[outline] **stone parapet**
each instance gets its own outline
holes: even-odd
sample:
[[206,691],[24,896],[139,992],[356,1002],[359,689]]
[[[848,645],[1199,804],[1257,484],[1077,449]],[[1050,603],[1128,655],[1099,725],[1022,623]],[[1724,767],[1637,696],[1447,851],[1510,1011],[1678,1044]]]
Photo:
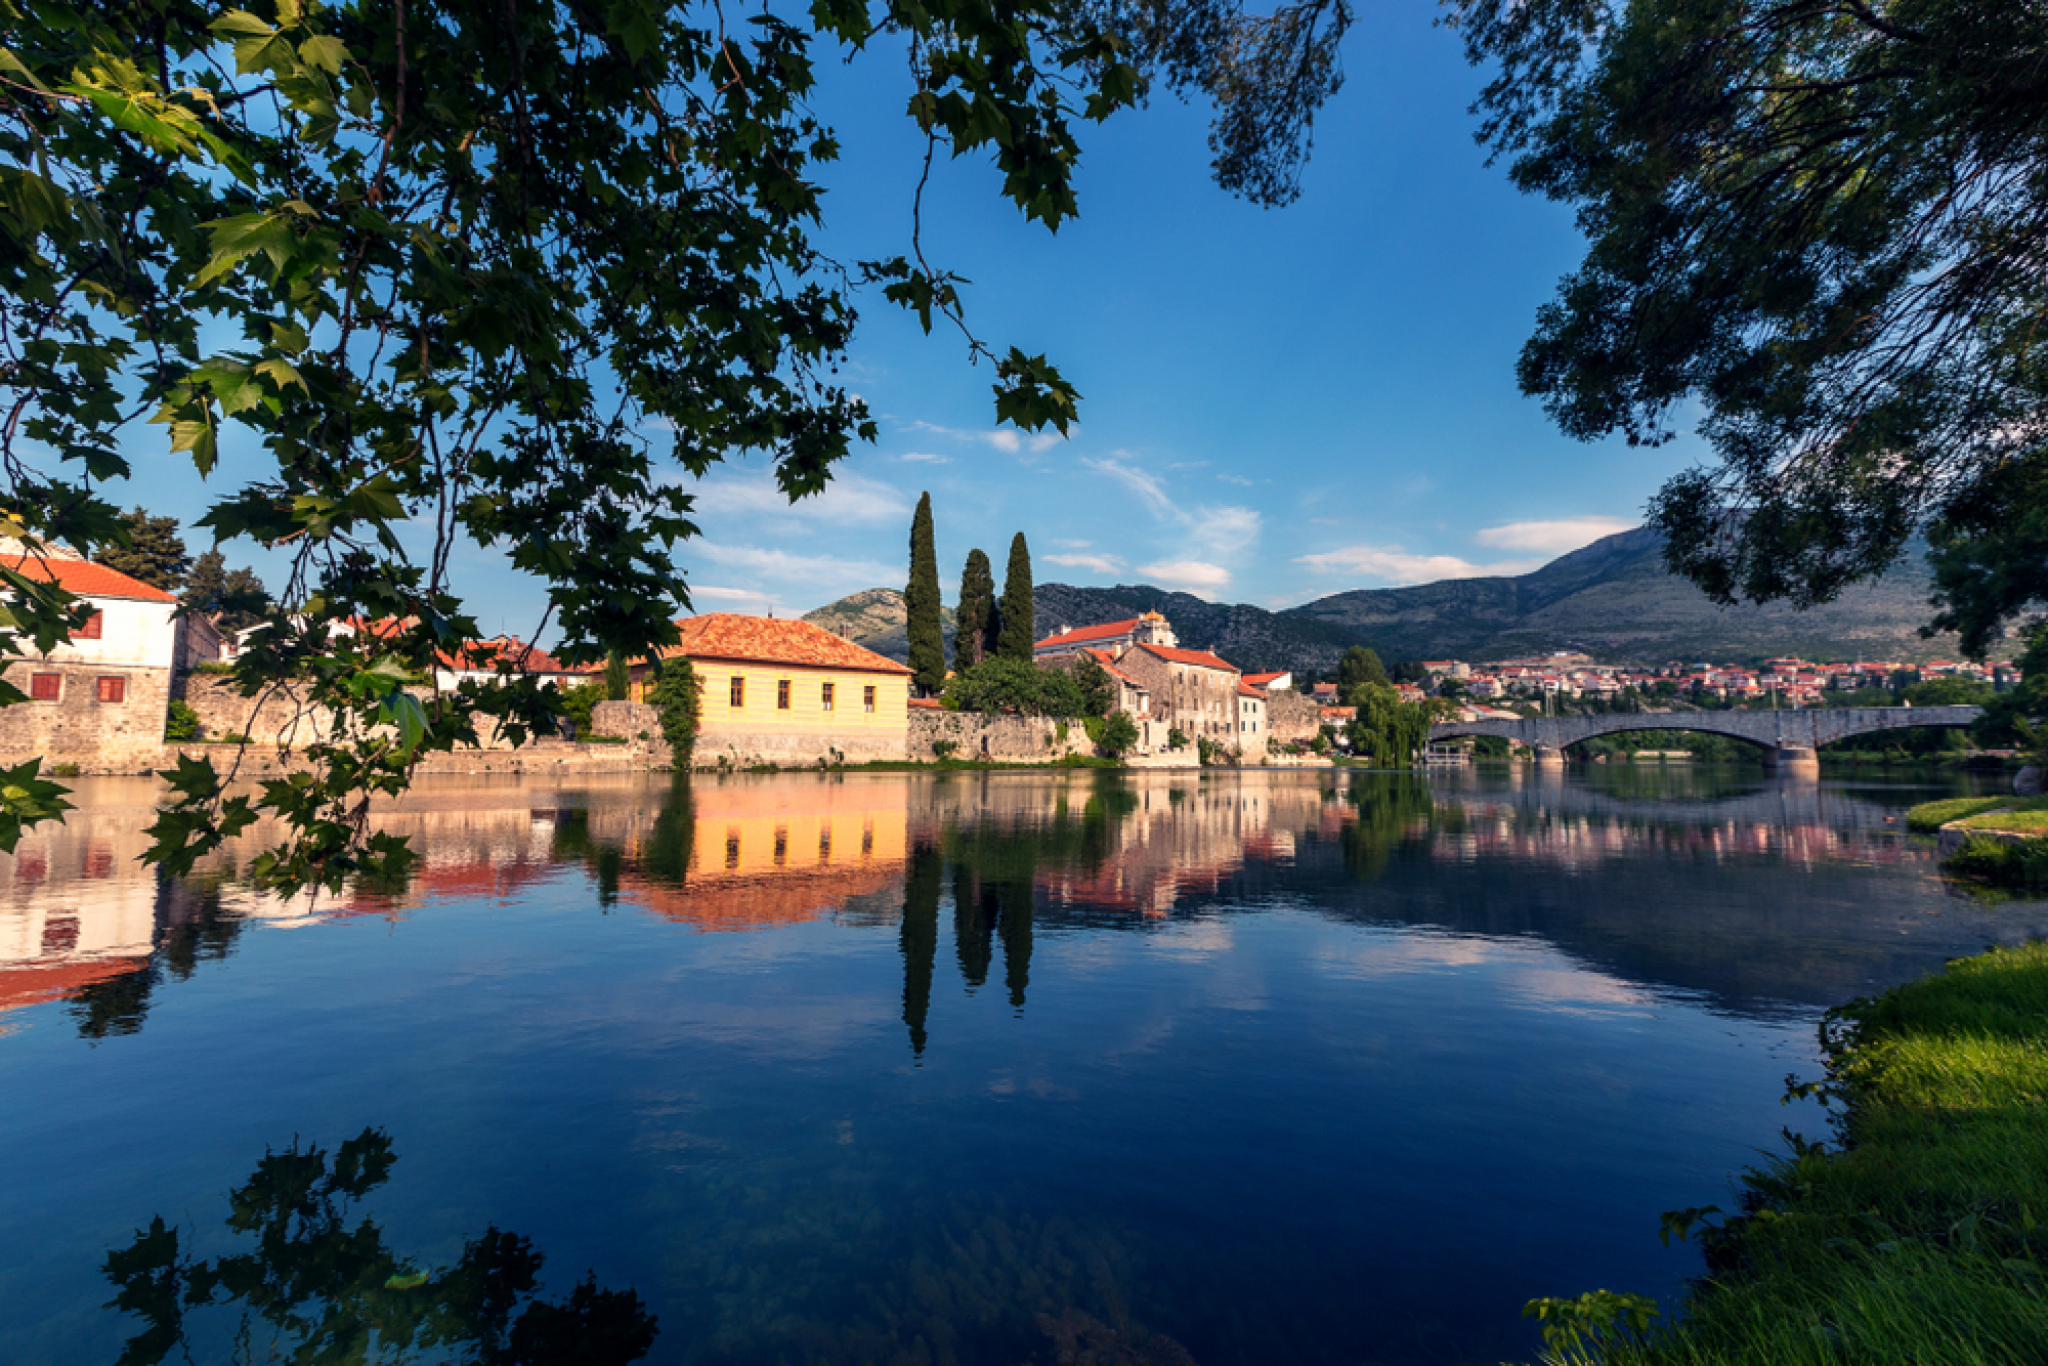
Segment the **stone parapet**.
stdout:
[[954,746],[947,757],[968,761],[1048,763],[1070,755],[1093,755],[1093,746],[1080,719],[1062,722],[1047,718],[917,709],[909,717],[908,758],[929,763],[940,757],[934,744],[948,741]]

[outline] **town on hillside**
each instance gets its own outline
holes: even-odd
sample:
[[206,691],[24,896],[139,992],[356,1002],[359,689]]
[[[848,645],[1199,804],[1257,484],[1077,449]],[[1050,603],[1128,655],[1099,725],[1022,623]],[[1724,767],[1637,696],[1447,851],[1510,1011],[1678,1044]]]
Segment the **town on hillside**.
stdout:
[[[1765,704],[1788,708],[1904,702],[1906,686],[1947,679],[1985,693],[2012,689],[2021,679],[2014,664],[1768,661],[1757,667],[1674,661],[1655,666],[1605,665],[1575,652],[1483,663],[1433,659],[1385,667],[1348,656],[1333,679],[1247,671],[1212,650],[1186,647],[1162,613],[1030,631],[1028,610],[1013,606],[1008,645],[996,610],[953,640],[953,660],[927,675],[806,621],[710,612],[678,621],[681,640],[656,659],[567,667],[542,648],[508,634],[446,648],[421,693],[457,696],[463,684],[524,675],[562,694],[563,731],[515,746],[484,736],[494,762],[513,766],[673,762],[652,705],[665,662],[687,660],[697,683],[694,765],[743,767],[949,760],[1036,762],[1104,756],[1137,765],[1313,763],[1346,750],[1401,764],[1419,757],[1430,721],[1600,710],[1662,711]],[[82,598],[92,614],[72,640],[8,669],[27,704],[0,709],[0,762],[39,758],[86,772],[144,772],[164,766],[178,747],[247,742],[289,751],[323,737],[318,720],[288,697],[244,698],[223,676],[264,623],[224,629],[219,616],[182,609],[173,594],[118,569],[64,551],[30,556],[15,548],[6,566]],[[1377,682],[1406,714],[1404,740],[1380,744],[1359,715],[1357,686]],[[394,624],[350,619],[330,626],[334,638],[388,634]]]

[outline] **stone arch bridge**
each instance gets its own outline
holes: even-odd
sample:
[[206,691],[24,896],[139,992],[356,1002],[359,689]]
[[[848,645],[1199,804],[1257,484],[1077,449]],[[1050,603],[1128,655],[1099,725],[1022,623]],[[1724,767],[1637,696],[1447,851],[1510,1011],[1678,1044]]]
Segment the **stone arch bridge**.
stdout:
[[1635,731],[1693,731],[1730,737],[1762,748],[1768,767],[1818,765],[1817,747],[1861,735],[1918,727],[1961,727],[1970,725],[1984,713],[1976,706],[1907,707],[1620,714],[1595,716],[1521,719],[1484,719],[1436,723],[1431,728],[1431,741],[1471,736],[1499,736],[1534,747],[1539,762],[1563,763],[1565,747],[1600,736]]

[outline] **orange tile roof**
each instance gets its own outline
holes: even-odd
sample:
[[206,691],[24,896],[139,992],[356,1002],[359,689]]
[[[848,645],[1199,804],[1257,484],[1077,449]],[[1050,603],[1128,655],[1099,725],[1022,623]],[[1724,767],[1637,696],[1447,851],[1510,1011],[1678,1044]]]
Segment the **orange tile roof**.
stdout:
[[1292,671],[1274,671],[1261,673],[1244,675],[1244,681],[1258,687],[1264,687],[1276,679],[1289,676]]
[[1238,695],[1265,699],[1266,695],[1263,689],[1253,685],[1246,680],[1240,679],[1237,688]]
[[54,584],[69,593],[82,597],[112,598],[167,603],[177,602],[174,595],[133,578],[111,567],[83,560],[14,555],[0,559],[0,563],[34,581]]
[[1347,720],[1355,717],[1357,709],[1349,706],[1324,706],[1319,709],[1321,717],[1326,720]]
[[1091,656],[1114,678],[1140,691],[1149,691],[1146,685],[1116,666],[1113,656],[1107,651],[1099,648],[1089,647],[1082,652]]
[[936,698],[913,697],[908,700],[908,706],[914,709],[935,710],[945,710],[943,700]]
[[1169,661],[1216,669],[1236,673],[1236,667],[1211,652],[1159,646],[1147,643],[1137,647]]
[[490,640],[465,642],[454,650],[437,652],[443,667],[458,671],[495,671],[501,657],[515,670],[538,674],[566,672],[565,667],[538,646],[530,645],[514,636],[504,636]]
[[1132,633],[1143,618],[1134,618],[1122,621],[1087,627],[1069,629],[1037,642],[1033,649],[1044,649],[1050,646],[1079,644],[1086,641],[1117,637]]
[[758,617],[712,612],[676,622],[683,636],[679,646],[665,647],[661,655],[749,662],[762,662],[902,675],[911,673],[907,667],[803,620]]

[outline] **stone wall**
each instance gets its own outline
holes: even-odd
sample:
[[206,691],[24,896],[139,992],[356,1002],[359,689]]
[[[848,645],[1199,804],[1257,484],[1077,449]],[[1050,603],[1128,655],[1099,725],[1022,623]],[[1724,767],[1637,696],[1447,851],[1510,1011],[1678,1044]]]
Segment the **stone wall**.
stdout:
[[950,740],[955,747],[948,756],[955,759],[997,762],[1049,762],[1070,755],[1093,755],[1082,720],[1066,721],[1066,739],[1059,739],[1060,722],[1047,718],[981,714],[920,708],[910,711],[908,749],[911,760],[930,763],[939,757],[933,742]]
[[[56,676],[59,696],[53,700],[31,700],[0,709],[0,762],[14,765],[39,756],[50,766],[72,763],[87,771],[107,773],[143,772],[162,751],[172,675],[168,669],[128,665],[18,661],[3,671],[7,680],[32,696],[34,675]],[[121,678],[123,695],[120,702],[99,701],[100,679]]]
[[1310,697],[1294,690],[1282,690],[1269,694],[1267,708],[1268,736],[1282,744],[1310,741],[1319,733],[1321,722],[1319,705]]

